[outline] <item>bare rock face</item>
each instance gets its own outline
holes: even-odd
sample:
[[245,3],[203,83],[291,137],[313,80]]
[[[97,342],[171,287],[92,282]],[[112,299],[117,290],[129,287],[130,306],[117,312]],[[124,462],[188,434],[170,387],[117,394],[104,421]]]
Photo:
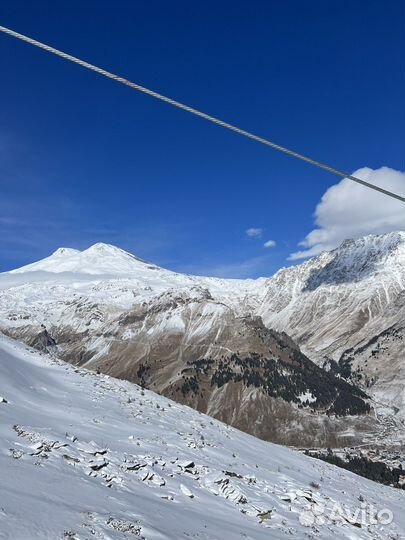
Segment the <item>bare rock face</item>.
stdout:
[[[90,365],[106,373],[133,381],[262,438],[288,444],[303,444],[304,439],[312,446],[316,440],[318,445],[345,444],[352,441],[343,436],[341,442],[335,434],[344,425],[340,417],[359,416],[357,436],[361,437],[366,426],[371,430],[376,421],[368,414],[370,409],[366,393],[312,363],[287,336],[268,329],[264,326],[260,317],[239,317],[231,310],[210,301],[192,301],[185,311],[184,304],[171,303],[157,313],[153,311],[143,319],[120,328],[120,338],[114,340],[105,358],[90,361]],[[320,418],[330,425],[331,429],[320,429]],[[138,337],[127,341],[122,338],[129,333]]]
[[58,356],[72,363],[136,382],[259,437],[286,444],[302,446],[345,446],[374,441],[398,443],[405,418],[404,330],[405,312],[405,233],[393,233],[346,242],[340,248],[297,266],[281,270],[273,278],[253,280],[227,280],[180,275],[148,264],[116,248],[99,244],[85,251],[59,250],[48,258],[13,272],[0,275],[0,331],[42,350],[57,351]]

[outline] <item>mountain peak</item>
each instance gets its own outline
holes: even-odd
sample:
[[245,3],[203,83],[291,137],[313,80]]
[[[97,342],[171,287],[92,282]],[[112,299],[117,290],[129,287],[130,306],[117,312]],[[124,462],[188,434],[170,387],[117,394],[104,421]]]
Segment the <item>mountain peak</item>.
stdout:
[[90,246],[87,250],[100,251],[118,251],[116,250],[124,251],[119,248],[118,247],[111,244],[100,242],[99,242]]
[[105,252],[109,253],[113,253],[122,252],[132,256],[132,255],[118,247],[111,244],[100,242],[99,242],[92,245],[84,251],[89,252],[94,252],[105,253]]
[[97,243],[82,251],[71,248],[60,247],[53,254],[46,258],[18,269],[11,271],[11,273],[23,273],[36,271],[56,273],[68,272],[73,273],[97,275],[110,275],[114,276],[131,275],[158,269],[156,265],[151,265],[118,247],[104,243]]
[[52,255],[53,257],[58,256],[68,256],[76,253],[80,253],[80,251],[74,248],[60,247],[54,251]]
[[390,251],[405,242],[405,231],[391,231],[393,232],[382,234],[371,234],[357,238],[344,240],[338,248],[333,251],[352,249],[371,249],[383,251]]
[[[322,285],[340,285],[346,283],[355,283],[374,276],[385,271],[393,274],[396,267],[404,261],[405,249],[405,232],[396,231],[390,233],[378,235],[368,235],[360,238],[346,240],[337,248],[331,252],[327,252],[309,261],[307,266],[310,272],[303,291],[313,290]],[[319,260],[324,260],[323,264],[319,264]]]
[[147,262],[138,257],[116,246],[109,244],[100,242],[94,244],[81,253],[96,255],[94,256],[116,256],[121,257],[130,258],[143,263]]

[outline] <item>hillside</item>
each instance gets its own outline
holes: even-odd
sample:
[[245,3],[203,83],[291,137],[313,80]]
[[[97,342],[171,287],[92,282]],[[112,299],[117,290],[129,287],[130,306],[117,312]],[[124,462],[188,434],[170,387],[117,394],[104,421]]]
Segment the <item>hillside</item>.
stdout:
[[[143,538],[147,540],[191,538],[208,539],[310,538],[364,540],[404,539],[404,492],[377,484],[332,466],[270,443],[266,443],[130,383],[74,367],[48,355],[39,353],[9,339],[0,337],[0,463],[2,472],[0,522],[0,538],[16,540],[37,539],[61,539],[66,540]],[[371,520],[377,511],[380,520]]]

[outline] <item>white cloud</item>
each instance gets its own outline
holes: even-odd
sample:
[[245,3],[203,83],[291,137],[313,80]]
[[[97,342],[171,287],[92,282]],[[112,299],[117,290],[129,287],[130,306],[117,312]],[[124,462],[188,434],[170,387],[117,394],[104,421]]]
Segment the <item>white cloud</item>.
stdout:
[[[369,234],[381,234],[395,230],[405,230],[405,207],[403,203],[345,178],[325,192],[317,206],[314,214],[316,227],[305,238],[299,245],[306,249],[292,253],[288,260],[295,260],[317,255],[323,251],[333,249],[346,239],[355,238]],[[401,195],[405,194],[405,173],[386,167],[382,167],[375,170],[365,167],[353,172],[354,176]]]
[[260,238],[262,236],[263,230],[262,228],[248,228],[245,232],[248,237],[256,238]]
[[262,245],[266,248],[272,248],[276,246],[276,241],[272,240],[269,240],[267,241]]

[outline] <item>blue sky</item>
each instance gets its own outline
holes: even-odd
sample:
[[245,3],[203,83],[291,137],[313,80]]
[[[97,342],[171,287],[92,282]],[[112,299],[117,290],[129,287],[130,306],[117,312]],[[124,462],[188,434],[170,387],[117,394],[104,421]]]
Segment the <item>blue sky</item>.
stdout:
[[[233,277],[272,275],[279,267],[293,263],[287,258],[314,227],[314,209],[327,189],[339,179],[151,99],[9,37],[0,34],[0,272],[42,258],[61,245],[83,249],[98,241],[112,243],[173,270]],[[351,172],[366,166],[376,170],[384,165],[404,172],[405,114],[404,94],[405,4],[400,0],[317,1],[185,2],[142,1],[88,2],[15,2],[2,5],[0,23],[52,45],[274,141]],[[246,235],[249,228],[262,229],[261,234]],[[268,239],[276,241],[275,247],[263,247]]]

